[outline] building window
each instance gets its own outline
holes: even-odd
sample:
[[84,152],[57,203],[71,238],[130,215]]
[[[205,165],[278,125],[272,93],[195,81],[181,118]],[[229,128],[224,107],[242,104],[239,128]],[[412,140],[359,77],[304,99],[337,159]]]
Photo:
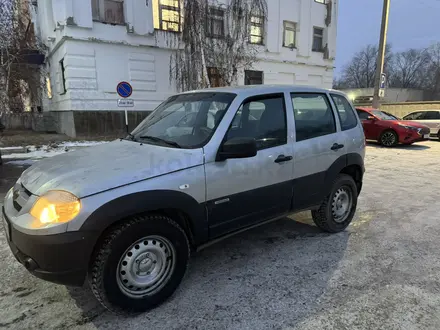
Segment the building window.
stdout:
[[64,63],[64,59],[63,59],[59,62],[60,64],[60,80],[61,78],[60,85],[60,94],[65,94],[67,90],[66,87],[65,69]]
[[124,2],[123,0],[92,0],[92,12],[93,20],[105,23],[114,24],[124,24],[125,20],[124,19],[124,12],[123,8]]
[[323,32],[324,30],[322,28],[318,28],[314,27],[313,30],[313,40],[312,51],[319,52],[323,52]]
[[263,43],[264,27],[264,17],[262,16],[258,16],[252,15],[250,19],[250,43],[254,44],[258,44],[262,45]]
[[52,94],[52,88],[51,83],[50,76],[47,76],[46,79],[46,87],[47,95],[48,99],[52,99],[53,95]]
[[283,45],[284,47],[295,48],[296,46],[296,23],[285,21],[284,22],[284,40]]
[[182,30],[181,0],[153,0],[153,10],[154,24],[154,28],[160,30],[176,32],[181,32]]
[[257,71],[245,70],[245,85],[258,85],[263,84],[263,72],[261,71]]
[[220,38],[224,37],[225,32],[224,29],[224,14],[225,14],[224,10],[216,8],[210,8],[209,11],[208,23],[208,27],[207,32],[208,32],[208,36],[216,38]]
[[211,87],[220,87],[224,86],[223,80],[218,68],[212,67],[208,67],[207,69],[209,82]]

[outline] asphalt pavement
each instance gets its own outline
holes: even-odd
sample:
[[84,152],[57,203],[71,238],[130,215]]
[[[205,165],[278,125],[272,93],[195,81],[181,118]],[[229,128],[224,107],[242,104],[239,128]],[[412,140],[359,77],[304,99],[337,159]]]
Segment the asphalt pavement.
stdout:
[[[387,149],[371,144],[367,150],[365,181],[354,222],[345,232],[332,235],[321,232],[313,224],[309,213],[302,213],[243,233],[214,245],[193,256],[187,275],[177,292],[163,305],[147,313],[131,318],[118,317],[104,311],[96,301],[88,288],[70,288],[41,281],[28,274],[22,266],[15,261],[7,246],[4,235],[0,235],[0,328],[13,329],[251,329],[436,329],[440,329],[440,221],[440,205],[438,201],[440,161],[440,142],[430,141],[411,146]],[[7,192],[23,169],[6,164],[0,167],[0,199]]]

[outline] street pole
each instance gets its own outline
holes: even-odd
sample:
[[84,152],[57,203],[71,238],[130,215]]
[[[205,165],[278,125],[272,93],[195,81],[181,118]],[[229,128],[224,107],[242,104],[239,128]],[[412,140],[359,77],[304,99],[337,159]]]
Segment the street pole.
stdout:
[[380,98],[379,93],[381,81],[381,77],[383,72],[386,47],[387,35],[388,24],[389,16],[390,0],[384,0],[382,16],[381,30],[380,35],[379,47],[375,77],[374,85],[373,104],[372,103],[373,108],[378,109],[380,106]]

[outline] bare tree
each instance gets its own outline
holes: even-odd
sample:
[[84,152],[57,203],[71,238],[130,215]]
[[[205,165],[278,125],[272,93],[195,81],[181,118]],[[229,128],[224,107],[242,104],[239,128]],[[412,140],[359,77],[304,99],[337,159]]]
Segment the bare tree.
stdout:
[[41,91],[40,67],[39,66],[42,57],[40,51],[42,48],[42,44],[35,35],[34,27],[31,16],[31,4],[29,0],[0,0],[0,89],[2,92],[0,95],[0,112],[9,111],[22,111],[25,107],[24,102],[24,96],[26,96],[34,103],[39,103]]
[[431,93],[431,99],[440,99],[440,43],[435,43],[428,48],[427,51],[429,58],[428,63],[425,67],[422,74],[423,83],[422,84],[424,88]]
[[405,88],[417,88],[419,89],[424,87],[424,73],[430,61],[430,56],[427,49],[411,49],[394,54],[393,58],[390,64],[392,73],[389,78],[390,85],[394,87]]
[[[369,88],[374,87],[374,80],[377,63],[377,57],[378,51],[377,46],[372,45],[368,45],[354,55],[353,59],[343,69],[342,76],[338,81],[338,85],[344,88]],[[387,74],[392,55],[391,50],[391,46],[387,44],[385,59],[385,68],[384,70]]]
[[[249,43],[250,39],[251,24],[256,29],[263,32],[265,21],[267,17],[267,5],[266,0],[230,0],[227,4],[210,0],[184,0],[184,12],[182,33],[177,42],[178,49],[171,58],[170,69],[170,77],[176,84],[177,89],[183,91],[211,87],[210,74],[215,73],[216,79],[215,85],[227,86],[236,82],[239,72],[245,69],[251,68],[253,63],[257,62],[257,46]],[[213,22],[215,15],[224,21],[220,27]]]

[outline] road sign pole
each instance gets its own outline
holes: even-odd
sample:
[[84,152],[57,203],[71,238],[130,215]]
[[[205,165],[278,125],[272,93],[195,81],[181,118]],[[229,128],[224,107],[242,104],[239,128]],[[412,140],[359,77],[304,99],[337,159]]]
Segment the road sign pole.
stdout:
[[125,109],[125,120],[126,128],[126,132],[129,133],[128,120],[128,111],[129,110]]
[[379,97],[380,89],[381,79],[384,67],[384,61],[386,49],[387,32],[388,26],[389,14],[390,4],[390,0],[382,0],[384,1],[383,5],[382,20],[380,36],[379,48],[377,62],[375,79],[373,101],[372,107],[378,109],[380,106],[380,95]]
[[118,107],[125,107],[124,112],[125,114],[125,122],[126,130],[127,134],[129,134],[128,119],[128,111],[126,107],[133,107],[134,105],[134,101],[132,100],[127,99],[132,95],[133,89],[130,83],[123,81],[117,84],[116,91],[120,97],[124,98],[120,100],[118,100]]

